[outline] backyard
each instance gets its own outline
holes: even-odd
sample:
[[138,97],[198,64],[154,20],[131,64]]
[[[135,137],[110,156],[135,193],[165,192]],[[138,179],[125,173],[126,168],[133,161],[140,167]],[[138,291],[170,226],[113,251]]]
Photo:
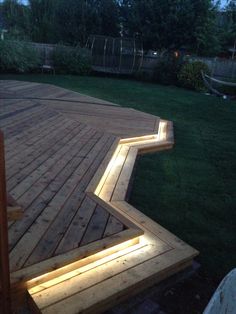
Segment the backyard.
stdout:
[[[130,200],[137,208],[201,252],[197,260],[201,264],[200,275],[196,280],[198,285],[192,293],[196,295],[206,290],[207,295],[200,308],[205,306],[205,303],[219,282],[236,264],[235,244],[236,240],[235,226],[236,216],[235,206],[236,202],[236,109],[235,102],[178,88],[111,77],[42,75],[0,75],[0,79],[8,79],[30,81],[53,84],[82,93],[117,103],[122,106],[131,107],[173,121],[174,125],[175,145],[174,149],[167,152],[144,155],[138,160]],[[187,294],[189,282],[185,288]]]

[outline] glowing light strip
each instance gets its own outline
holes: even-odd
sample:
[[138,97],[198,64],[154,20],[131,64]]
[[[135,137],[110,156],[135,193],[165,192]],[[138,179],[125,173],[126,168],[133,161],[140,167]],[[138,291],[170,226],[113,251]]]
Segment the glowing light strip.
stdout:
[[[99,259],[86,265],[80,267],[76,269],[65,273],[57,277],[47,281],[43,283],[33,287],[28,290],[31,295],[58,284],[69,279],[79,275],[86,272],[90,271],[95,268],[101,266],[101,265],[116,259],[120,257],[138,250],[146,246],[146,244],[144,240],[141,241],[141,242],[135,245],[129,247],[125,247],[125,243],[123,243],[123,247],[124,248],[120,247],[120,250],[115,253],[109,255]],[[39,281],[41,277],[39,277],[34,279],[34,281]],[[27,281],[28,285],[30,285],[31,281]],[[62,269],[66,270],[67,266],[66,266]],[[49,274],[44,274],[45,277]]]
[[113,171],[113,174],[115,170],[123,161],[119,155],[122,146],[126,145],[135,147],[141,145],[145,144],[149,144],[158,145],[158,143],[163,141],[166,140],[167,136],[167,121],[161,120],[159,124],[158,134],[143,136],[139,137],[129,138],[121,140],[120,141],[112,157],[111,158],[109,163],[96,188],[94,192],[95,195],[99,196],[100,193],[108,177]]
[[50,280],[56,276],[60,276],[66,273],[85,266],[98,260],[123,250],[127,248],[132,247],[137,244],[140,243],[140,239],[141,238],[137,237],[135,238],[116,245],[110,248],[106,249],[82,259],[58,268],[55,270],[50,271],[34,278],[26,282],[27,286],[28,289],[36,285],[38,285],[49,280]]

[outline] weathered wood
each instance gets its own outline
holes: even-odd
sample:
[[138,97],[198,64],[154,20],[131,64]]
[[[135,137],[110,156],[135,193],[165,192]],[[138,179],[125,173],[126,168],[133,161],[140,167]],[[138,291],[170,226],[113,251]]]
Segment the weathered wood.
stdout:
[[84,245],[93,242],[97,239],[101,239],[103,236],[109,217],[109,213],[103,208],[99,206],[97,206],[93,214],[89,223],[86,231],[83,236],[81,243],[81,245]]
[[[11,282],[17,287],[19,286],[24,288],[32,286],[35,286],[35,282],[37,283],[41,283],[47,280],[53,279],[62,274],[64,274],[70,271],[78,268],[78,265],[86,265],[91,262],[96,261],[105,256],[110,255],[116,252],[121,250],[121,247],[128,247],[133,245],[139,243],[139,232],[136,230],[129,229],[110,236],[102,239],[100,241],[96,241],[89,244],[53,257],[23,268],[14,272],[11,272]],[[43,274],[47,273],[44,279]],[[27,282],[28,279],[31,282]]]
[[[31,295],[43,313],[80,313],[84,312],[93,313],[96,307],[98,312],[102,312],[109,307],[109,302],[115,302],[121,298],[128,298],[141,290],[150,286],[171,275],[176,272],[186,268],[191,262],[185,252],[178,253],[173,250],[169,251],[164,254],[160,254],[153,258],[149,258],[145,255],[149,252],[147,248],[143,248],[119,257],[117,259],[109,261],[96,267],[89,272],[82,272],[78,275],[62,282],[55,286],[49,287],[37,293]],[[175,266],[172,265],[175,260]]]
[[121,172],[119,177],[116,183],[115,189],[114,189],[112,197],[112,201],[115,200],[123,200],[125,199],[129,184],[135,162],[137,155],[138,151],[137,149],[132,147],[133,148],[130,148],[129,152],[124,162],[124,165]]
[[123,145],[121,148],[119,153],[116,158],[115,158],[113,167],[111,168],[106,180],[99,194],[98,193],[99,197],[106,201],[110,201],[112,197],[116,184],[117,181],[124,165],[125,161],[129,151],[129,147]]
[[124,226],[118,219],[111,215],[110,216],[104,233],[104,237],[106,237],[117,233],[122,231],[124,227]]

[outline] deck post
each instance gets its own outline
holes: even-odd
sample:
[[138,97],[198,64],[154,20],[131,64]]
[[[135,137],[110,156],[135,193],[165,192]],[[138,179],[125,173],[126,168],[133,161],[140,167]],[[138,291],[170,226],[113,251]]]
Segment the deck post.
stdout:
[[7,204],[6,187],[5,168],[4,145],[4,137],[2,132],[0,130],[0,295],[1,313],[6,314],[11,313],[10,287],[10,279],[9,262],[8,239],[8,234],[7,211]]

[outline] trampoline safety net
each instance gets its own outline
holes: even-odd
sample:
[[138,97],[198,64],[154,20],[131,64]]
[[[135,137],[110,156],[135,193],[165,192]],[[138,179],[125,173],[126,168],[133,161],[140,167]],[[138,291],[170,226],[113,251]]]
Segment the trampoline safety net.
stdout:
[[87,48],[90,49],[92,57],[92,66],[95,71],[105,72],[110,73],[127,74],[131,74],[140,70],[143,60],[143,49],[142,40],[135,38],[115,38],[106,36],[94,35],[90,35],[87,42]]

